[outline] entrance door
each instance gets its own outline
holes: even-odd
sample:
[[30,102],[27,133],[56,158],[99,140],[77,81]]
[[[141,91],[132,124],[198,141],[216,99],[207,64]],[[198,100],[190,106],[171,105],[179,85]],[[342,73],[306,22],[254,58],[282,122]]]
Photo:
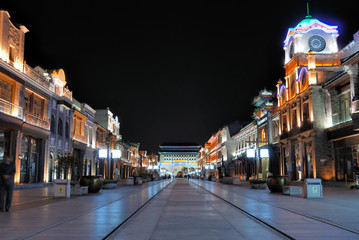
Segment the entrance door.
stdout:
[[23,136],[21,149],[22,151],[21,155],[20,178],[20,183],[35,183],[40,181],[39,166],[40,140],[31,138],[27,136]]

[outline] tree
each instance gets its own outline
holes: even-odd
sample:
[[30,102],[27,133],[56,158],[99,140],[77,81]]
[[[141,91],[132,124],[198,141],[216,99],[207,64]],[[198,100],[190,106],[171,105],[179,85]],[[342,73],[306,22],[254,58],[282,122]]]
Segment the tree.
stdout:
[[67,177],[70,169],[71,171],[71,180],[78,180],[81,175],[82,169],[82,161],[80,158],[76,157],[72,154],[67,154],[69,155],[63,155],[65,156],[59,158],[58,163],[58,167],[57,165],[58,171],[62,174],[63,174],[64,179],[67,179]]

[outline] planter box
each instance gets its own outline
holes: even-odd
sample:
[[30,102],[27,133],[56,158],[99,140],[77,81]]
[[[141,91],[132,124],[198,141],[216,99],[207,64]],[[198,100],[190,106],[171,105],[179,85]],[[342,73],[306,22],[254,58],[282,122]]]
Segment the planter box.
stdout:
[[222,183],[223,182],[225,184],[233,184],[233,177],[223,177]]
[[267,177],[267,185],[271,192],[283,192],[283,187],[285,186],[289,186],[291,181],[289,176],[276,176],[272,175]]
[[102,188],[102,184],[103,180],[102,181],[102,176],[98,175],[100,176],[82,176],[80,179],[80,185],[83,186],[87,186],[88,188],[88,192],[91,193],[95,193],[99,192]]
[[267,185],[266,183],[250,183],[251,188],[256,189],[266,189]]
[[103,185],[102,188],[103,189],[113,189],[117,187],[117,183],[107,183]]
[[239,177],[235,177],[234,179],[233,177],[233,184],[235,185],[239,185],[240,183],[240,178]]
[[283,191],[282,193],[286,195],[295,196],[303,196],[303,187],[301,186],[283,186]]

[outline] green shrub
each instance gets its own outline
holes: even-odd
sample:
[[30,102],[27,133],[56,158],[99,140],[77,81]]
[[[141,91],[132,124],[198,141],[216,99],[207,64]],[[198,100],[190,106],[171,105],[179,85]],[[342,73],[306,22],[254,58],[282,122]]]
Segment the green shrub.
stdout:
[[249,179],[249,183],[258,184],[262,184],[266,183],[266,180],[254,179],[250,180]]
[[117,180],[105,180],[104,179],[103,184],[116,183],[117,183]]

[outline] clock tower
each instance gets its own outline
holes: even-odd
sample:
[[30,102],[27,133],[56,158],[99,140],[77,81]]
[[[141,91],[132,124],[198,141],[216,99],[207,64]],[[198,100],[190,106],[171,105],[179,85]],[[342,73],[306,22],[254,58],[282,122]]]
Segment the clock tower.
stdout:
[[287,35],[284,42],[285,58],[285,65],[293,58],[295,54],[306,54],[310,53],[315,54],[334,54],[338,53],[337,41],[338,33],[337,26],[331,26],[324,23],[316,19],[309,15],[307,15],[296,27],[288,29]]
[[285,74],[284,80],[278,81],[277,88],[278,110],[279,119],[280,151],[281,160],[280,167],[280,171],[282,175],[288,175],[294,180],[302,180],[306,178],[313,178],[330,176],[326,173],[331,171],[332,167],[329,163],[323,164],[324,159],[328,158],[327,153],[328,146],[323,143],[327,143],[327,136],[325,130],[328,126],[329,122],[325,106],[326,102],[324,101],[326,93],[322,88],[322,84],[329,80],[340,72],[340,59],[338,51],[337,41],[338,33],[337,26],[332,26],[322,22],[307,13],[307,16],[294,27],[288,29],[284,42],[285,60],[284,64]]

